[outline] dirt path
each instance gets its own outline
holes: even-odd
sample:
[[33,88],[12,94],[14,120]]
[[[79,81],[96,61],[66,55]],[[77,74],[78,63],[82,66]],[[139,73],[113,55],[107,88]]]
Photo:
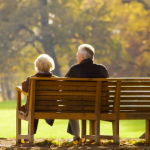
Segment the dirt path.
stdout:
[[[119,146],[112,144],[114,143],[109,143],[105,144],[105,143],[97,145],[93,143],[87,143],[89,142],[84,143],[80,143],[72,144],[65,142],[64,143],[64,139],[57,139],[58,142],[61,142],[61,140],[63,144],[59,145],[59,144],[48,143],[49,142],[45,139],[35,139],[35,143],[34,146],[30,147],[29,147],[27,143],[25,143],[19,146],[15,146],[15,139],[10,139],[0,138],[0,150],[150,150],[150,144],[145,144],[134,146],[136,145],[132,145],[130,140],[122,140],[121,143],[123,143]],[[46,142],[44,141],[47,141],[47,144]]]

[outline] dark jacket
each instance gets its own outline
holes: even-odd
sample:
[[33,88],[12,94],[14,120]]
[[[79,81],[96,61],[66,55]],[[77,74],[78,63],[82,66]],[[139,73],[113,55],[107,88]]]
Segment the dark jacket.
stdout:
[[[102,65],[94,64],[93,63],[92,59],[84,59],[81,63],[76,65],[72,66],[68,72],[65,76],[65,77],[69,77],[84,78],[108,78],[109,76],[107,69]],[[70,123],[68,123],[68,127],[67,132],[73,135],[73,130],[75,129],[72,129]]]
[[[22,83],[22,90],[26,92],[28,92],[28,88],[30,80],[31,77],[57,77],[52,74],[53,73],[47,72],[38,72],[38,73],[30,77],[29,77],[23,82]],[[25,117],[28,113],[29,98],[30,97],[27,97],[27,101],[26,104],[21,107],[20,111],[22,111],[24,113]],[[37,129],[38,123],[38,119],[35,119],[34,122],[34,134],[35,134]],[[54,119],[45,119],[45,120],[48,124],[52,126],[54,122]]]
[[85,78],[108,78],[109,76],[107,69],[102,65],[96,64],[93,63],[92,59],[88,58],[89,59],[85,59],[79,64],[72,66],[68,72],[65,76],[66,77],[70,77]]
[[52,73],[48,72],[39,72],[34,75],[29,77],[23,82],[22,83],[22,89],[23,91],[28,92],[28,88],[30,79],[32,77],[55,77]]

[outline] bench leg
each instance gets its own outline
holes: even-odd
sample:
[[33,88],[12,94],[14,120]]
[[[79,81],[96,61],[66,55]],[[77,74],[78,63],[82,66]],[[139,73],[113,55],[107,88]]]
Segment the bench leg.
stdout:
[[84,135],[86,135],[86,120],[82,120],[82,129],[81,138],[84,138]]
[[150,137],[150,120],[146,120],[146,129],[145,138],[148,140]]
[[19,135],[21,135],[21,119],[18,119],[18,117],[16,117],[16,145],[17,145],[21,143],[21,139],[19,139]]
[[100,121],[99,120],[97,121],[96,119],[95,124],[95,143],[99,143],[100,141]]
[[116,120],[112,122],[113,128],[113,139],[114,143],[119,144],[119,120]]
[[95,129],[94,131],[95,125],[95,121],[93,120],[88,121],[90,122],[90,130],[89,134],[92,135],[96,134],[95,133]]
[[34,141],[34,121],[32,120],[33,121],[29,121],[29,134],[28,132],[29,136],[29,144],[32,145],[33,145]]

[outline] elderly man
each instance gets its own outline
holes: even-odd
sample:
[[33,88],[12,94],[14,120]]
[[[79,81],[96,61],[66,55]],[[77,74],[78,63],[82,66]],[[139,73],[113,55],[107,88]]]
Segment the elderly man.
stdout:
[[[94,59],[95,50],[94,49],[91,45],[85,44],[83,44],[78,47],[77,58],[78,64],[71,67],[67,74],[64,76],[67,77],[86,78],[108,78],[109,76],[107,69],[102,65],[93,63]],[[80,140],[80,136],[79,120],[69,120],[67,132],[73,135],[73,141],[78,141]]]

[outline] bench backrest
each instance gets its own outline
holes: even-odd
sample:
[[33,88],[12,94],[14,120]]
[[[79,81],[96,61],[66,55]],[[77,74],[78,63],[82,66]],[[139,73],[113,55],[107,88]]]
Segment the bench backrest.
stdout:
[[34,110],[36,112],[45,112],[49,111],[54,112],[66,112],[95,113],[99,111],[99,113],[133,113],[146,112],[150,112],[150,80],[144,79],[94,79],[72,78],[43,78],[35,77],[31,79],[31,87],[30,91],[29,96],[32,100],[32,102],[30,110]]
[[120,113],[135,113],[150,112],[150,80],[139,79],[135,79],[133,80],[129,79],[127,80],[123,80],[121,83],[120,103]]
[[[108,103],[106,103],[108,96],[107,83],[108,82],[104,81],[101,83],[101,79],[95,79],[65,78],[43,78],[35,77],[31,79],[31,88],[29,94],[30,99],[32,99],[32,106],[36,113],[37,112],[48,112],[46,111],[55,112],[68,112],[73,113],[71,112],[90,113],[94,113],[98,110],[100,109],[100,101],[101,97],[105,96],[103,107],[101,107],[101,112],[107,112],[109,111],[109,107]],[[105,85],[104,89],[102,92],[101,89],[103,82],[106,82],[104,85]]]

